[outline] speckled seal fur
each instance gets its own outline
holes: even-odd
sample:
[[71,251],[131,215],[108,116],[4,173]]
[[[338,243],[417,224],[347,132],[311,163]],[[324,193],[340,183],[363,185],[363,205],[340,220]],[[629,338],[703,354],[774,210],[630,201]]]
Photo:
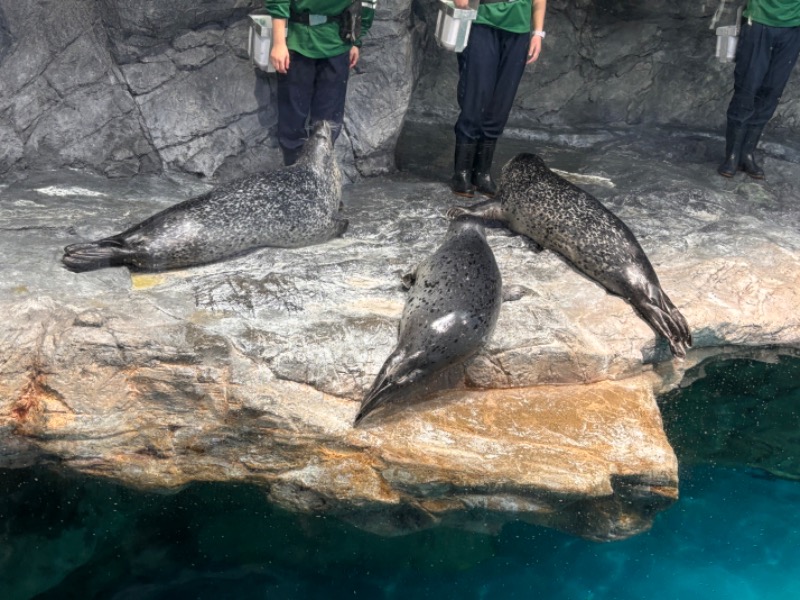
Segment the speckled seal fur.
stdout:
[[591,195],[551,171],[540,157],[527,153],[516,156],[503,167],[498,195],[493,202],[479,204],[471,208],[454,208],[447,212],[451,218],[466,214],[505,223],[509,229],[528,237],[541,247],[557,252],[576,268],[610,292],[628,301],[642,318],[658,333],[666,338],[674,355],[683,357],[692,340],[687,322],[662,289],[653,267],[630,229]]
[[398,344],[381,368],[377,377],[364,399],[355,420],[356,425],[370,412],[396,398],[399,394],[422,389],[427,382],[447,368],[464,362],[478,352],[490,338],[496,324],[502,300],[501,276],[492,251],[486,240],[482,224],[474,219],[464,216],[452,222],[444,241],[434,254],[421,263],[411,278],[411,287],[400,322]]
[[347,220],[339,218],[342,178],[335,158],[330,124],[323,122],[316,126],[296,164],[273,172],[253,175],[221,186],[200,196],[184,201],[156,214],[119,234],[93,242],[67,246],[62,261],[68,269],[78,272],[113,266],[127,266],[135,270],[156,271],[180,268],[222,260],[263,246],[284,247],[299,247],[320,243],[343,234],[347,227]]

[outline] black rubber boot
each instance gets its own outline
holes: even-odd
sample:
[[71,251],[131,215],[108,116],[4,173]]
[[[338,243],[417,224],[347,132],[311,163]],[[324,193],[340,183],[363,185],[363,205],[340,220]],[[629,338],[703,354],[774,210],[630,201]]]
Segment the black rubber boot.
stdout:
[[761,166],[756,163],[754,153],[764,128],[764,126],[750,126],[746,128],[741,150],[740,167],[746,174],[755,179],[765,179],[765,174]]
[[467,197],[474,197],[474,187],[472,183],[472,172],[477,146],[476,142],[457,142],[455,147],[454,166],[454,172],[451,182],[451,189],[456,194]]
[[280,147],[283,155],[284,166],[290,166],[296,163],[302,151],[303,147],[302,145],[294,149],[286,148],[281,145]]
[[475,190],[480,193],[490,197],[494,196],[497,190],[496,185],[491,176],[491,168],[496,145],[496,140],[492,139],[486,139],[478,142],[472,176],[472,182],[475,186]]
[[734,176],[739,169],[742,152],[742,144],[744,139],[745,129],[743,126],[732,123],[729,120],[726,130],[726,147],[725,160],[718,168],[718,173],[723,176],[730,178]]

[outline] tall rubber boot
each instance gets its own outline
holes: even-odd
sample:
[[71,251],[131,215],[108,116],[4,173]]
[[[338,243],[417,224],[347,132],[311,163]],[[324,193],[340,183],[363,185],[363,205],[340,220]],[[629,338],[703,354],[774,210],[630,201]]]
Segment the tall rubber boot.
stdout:
[[746,129],[742,126],[728,121],[726,132],[726,145],[725,160],[718,168],[718,173],[723,176],[730,178],[734,176],[738,170],[741,161],[742,145]]
[[455,147],[454,164],[454,172],[451,182],[451,189],[456,194],[467,197],[474,197],[474,187],[472,183],[472,172],[477,146],[476,142],[457,142]]
[[303,149],[303,145],[296,148],[287,148],[281,145],[280,146],[283,156],[284,166],[290,166],[296,163]]
[[740,169],[752,178],[761,180],[765,178],[765,174],[761,166],[756,163],[754,153],[764,128],[764,125],[758,126],[747,126],[742,144],[740,163]]
[[472,182],[475,186],[476,191],[492,198],[497,193],[497,187],[491,176],[491,168],[496,145],[496,139],[485,139],[478,142],[472,176]]

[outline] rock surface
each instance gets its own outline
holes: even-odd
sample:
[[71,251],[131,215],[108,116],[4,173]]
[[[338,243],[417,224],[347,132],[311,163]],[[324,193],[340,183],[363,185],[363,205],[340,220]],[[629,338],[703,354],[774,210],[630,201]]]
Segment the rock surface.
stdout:
[[[655,396],[681,383],[686,371],[712,355],[768,349],[787,353],[800,347],[800,216],[799,165],[768,157],[766,183],[717,177],[705,137],[632,138],[611,133],[567,147],[504,139],[498,162],[522,149],[539,151],[550,165],[593,193],[632,227],[666,288],[693,328],[695,346],[685,361],[677,361],[624,301],[607,295],[550,253],[533,254],[524,240],[494,229],[488,235],[506,285],[520,298],[504,303],[492,342],[444,392],[353,430],[351,424],[362,396],[395,343],[404,294],[398,280],[438,246],[447,226],[442,214],[455,200],[441,181],[426,179],[447,161],[446,144],[414,144],[413,130],[399,158],[417,161],[419,174],[379,178],[346,187],[344,208],[352,225],[344,238],[319,246],[290,250],[265,249],[232,261],[170,273],[132,275],[124,268],[77,275],[60,268],[62,246],[112,233],[209,186],[193,181],[147,177],[113,180],[65,171],[36,176],[0,189],[0,307],[5,318],[0,334],[0,467],[50,463],[152,489],[174,489],[194,480],[245,481],[263,486],[272,500],[294,510],[331,513],[378,532],[405,532],[439,523],[485,529],[520,518],[598,540],[620,539],[650,527],[654,514],[672,504],[678,493],[677,461],[662,428]],[[424,129],[425,140],[444,138],[448,132]]]

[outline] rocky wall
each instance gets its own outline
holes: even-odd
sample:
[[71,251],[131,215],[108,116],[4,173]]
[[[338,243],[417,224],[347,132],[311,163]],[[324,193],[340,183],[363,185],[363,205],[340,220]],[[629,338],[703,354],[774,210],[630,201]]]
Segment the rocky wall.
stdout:
[[[151,0],[43,0],[37,3],[0,0],[0,174],[22,173],[25,169],[86,168],[112,177],[170,170],[226,179],[280,164],[275,133],[275,77],[252,68],[246,57],[247,15],[261,4],[251,0],[178,0],[168,3]],[[709,27],[717,3],[691,0],[641,2],[630,0],[549,0],[543,56],[524,76],[509,123],[513,127],[539,130],[541,134],[599,128],[669,127],[720,133],[732,87],[732,64],[721,64],[714,59],[715,35]],[[456,115],[456,56],[437,47],[431,36],[435,25],[435,0],[380,0],[375,22],[350,81],[344,133],[338,144],[339,158],[350,180],[394,169],[394,149],[404,119],[452,123]],[[791,141],[800,128],[800,82],[793,76],[768,135]]]
[[[511,127],[556,131],[607,128],[662,127],[721,133],[724,127],[725,113],[733,88],[733,63],[722,64],[715,58],[716,36],[710,25],[720,2],[692,0],[655,0],[644,2],[633,0],[548,0],[545,24],[546,35],[540,60],[526,68],[509,121]],[[454,122],[458,113],[455,97],[457,78],[456,54],[439,49],[432,38],[427,36],[422,73],[408,112],[411,119]],[[795,73],[788,85],[781,104],[769,127],[784,140],[800,130],[800,77]],[[419,0],[425,22],[435,24],[435,2]],[[728,24],[731,10],[725,9],[720,24]]]

